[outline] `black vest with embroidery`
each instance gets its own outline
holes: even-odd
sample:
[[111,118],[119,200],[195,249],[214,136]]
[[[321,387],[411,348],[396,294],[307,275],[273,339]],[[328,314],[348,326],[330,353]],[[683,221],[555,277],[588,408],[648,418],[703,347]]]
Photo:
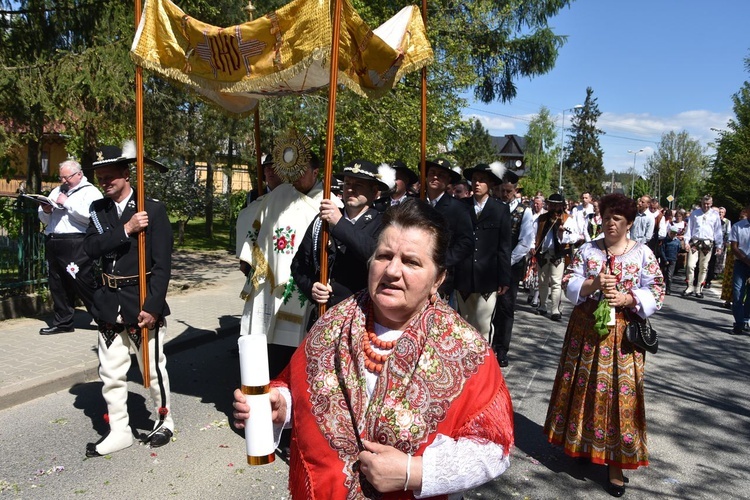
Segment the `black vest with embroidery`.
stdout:
[[512,244],[511,248],[515,248],[519,241],[522,222],[525,211],[527,208],[523,204],[519,204],[511,213],[511,222]]

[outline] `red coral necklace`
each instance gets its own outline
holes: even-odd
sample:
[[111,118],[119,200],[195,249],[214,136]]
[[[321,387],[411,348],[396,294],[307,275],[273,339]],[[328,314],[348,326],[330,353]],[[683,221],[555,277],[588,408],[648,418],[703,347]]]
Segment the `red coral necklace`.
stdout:
[[378,338],[374,331],[374,321],[372,307],[367,313],[366,330],[366,334],[362,340],[362,348],[366,357],[365,362],[365,367],[369,372],[379,374],[382,372],[384,364],[390,353],[386,354],[380,354],[374,351],[373,346],[384,351],[391,351],[395,346],[397,341],[384,341]]

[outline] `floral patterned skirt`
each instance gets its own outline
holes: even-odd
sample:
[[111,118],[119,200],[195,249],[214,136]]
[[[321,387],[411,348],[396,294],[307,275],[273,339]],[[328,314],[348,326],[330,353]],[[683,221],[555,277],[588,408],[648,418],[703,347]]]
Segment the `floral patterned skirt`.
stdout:
[[721,300],[732,302],[732,279],[734,263],[734,254],[730,249],[727,252],[723,273]]
[[550,443],[563,446],[568,456],[589,458],[593,463],[617,465],[624,469],[633,469],[648,465],[648,458],[644,398],[644,353],[633,348],[625,337],[626,320],[618,312],[616,326],[611,327],[608,335],[601,337],[595,332],[593,313],[597,304],[591,299],[573,309],[563,345],[562,353],[551,397],[544,427],[544,432]]

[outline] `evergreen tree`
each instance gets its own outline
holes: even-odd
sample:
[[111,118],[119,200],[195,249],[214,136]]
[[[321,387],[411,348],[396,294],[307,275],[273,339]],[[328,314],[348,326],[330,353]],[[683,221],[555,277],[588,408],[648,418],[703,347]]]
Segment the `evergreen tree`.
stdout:
[[464,169],[473,167],[480,163],[490,163],[498,159],[498,154],[493,146],[489,132],[485,128],[478,119],[467,124],[467,131],[455,144],[453,152],[453,157],[457,160],[457,165]]
[[569,152],[564,164],[565,168],[571,173],[572,180],[577,191],[576,196],[583,192],[588,192],[595,196],[603,194],[602,182],[606,179],[603,163],[603,154],[599,142],[599,135],[605,133],[595,126],[601,113],[598,108],[597,99],[593,97],[593,90],[590,86],[586,90],[586,98],[582,107],[575,110],[571,127],[572,131],[569,137]]
[[526,141],[525,162],[527,171],[521,182],[525,192],[528,196],[532,196],[540,190],[546,197],[553,192],[557,192],[556,185],[559,179],[555,176],[557,161],[559,154],[559,147],[556,143],[556,129],[548,108],[542,106],[538,114],[531,120],[525,137]]

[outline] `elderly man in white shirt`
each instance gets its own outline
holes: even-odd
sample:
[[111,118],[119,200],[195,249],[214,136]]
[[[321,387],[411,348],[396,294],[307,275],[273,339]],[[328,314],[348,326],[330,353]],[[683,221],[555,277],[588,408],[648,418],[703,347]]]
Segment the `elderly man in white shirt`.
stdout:
[[[717,255],[721,254],[723,242],[722,226],[719,213],[712,209],[712,198],[709,194],[701,199],[701,208],[693,210],[686,224],[684,240],[688,248],[686,268],[687,286],[682,296],[694,295],[699,298],[703,297],[702,291],[705,281],[713,247]],[[693,286],[696,264],[698,268],[698,276],[697,285]]]

